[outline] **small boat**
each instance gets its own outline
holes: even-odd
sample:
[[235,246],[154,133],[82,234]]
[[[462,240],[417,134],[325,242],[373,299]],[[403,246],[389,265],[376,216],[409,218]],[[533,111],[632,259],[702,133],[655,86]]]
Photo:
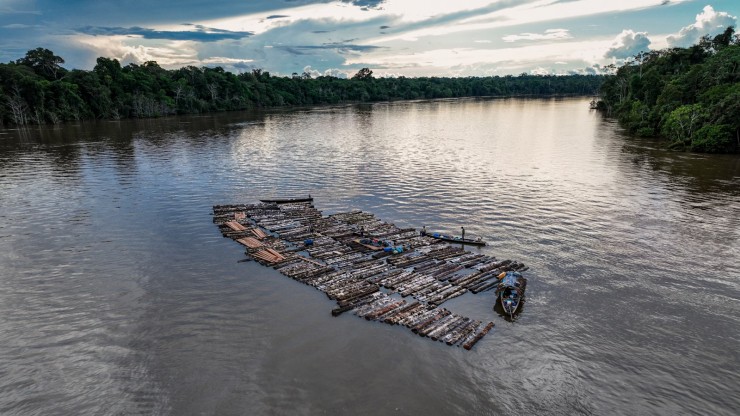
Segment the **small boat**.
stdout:
[[438,233],[427,233],[426,235],[430,237],[449,242],[468,245],[485,246],[486,242],[480,239],[481,238],[475,239],[470,239],[461,237],[446,235]]
[[293,198],[271,199],[260,199],[260,202],[267,203],[281,204],[294,203],[313,202],[313,198],[310,195],[306,198]]
[[508,272],[502,273],[501,280],[496,290],[497,296],[503,310],[507,314],[512,318],[523,302],[524,292],[526,285],[526,280],[519,272]]

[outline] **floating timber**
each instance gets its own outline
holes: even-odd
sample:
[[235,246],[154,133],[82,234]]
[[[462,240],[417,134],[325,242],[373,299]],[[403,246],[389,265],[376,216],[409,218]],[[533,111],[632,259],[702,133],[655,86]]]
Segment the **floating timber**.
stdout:
[[510,271],[524,271],[528,268],[518,261],[499,260],[489,255],[468,252],[461,247],[449,244],[429,235],[421,235],[413,228],[402,229],[376,218],[373,214],[360,211],[343,212],[325,216],[312,205],[313,197],[265,200],[258,204],[218,205],[213,207],[213,220],[223,235],[241,244],[250,258],[291,278],[320,290],[338,304],[331,312],[334,317],[347,312],[374,321],[403,326],[421,336],[448,344],[470,349],[493,328],[494,322],[485,323],[455,313],[439,305],[468,292],[479,293],[497,287],[499,273]]

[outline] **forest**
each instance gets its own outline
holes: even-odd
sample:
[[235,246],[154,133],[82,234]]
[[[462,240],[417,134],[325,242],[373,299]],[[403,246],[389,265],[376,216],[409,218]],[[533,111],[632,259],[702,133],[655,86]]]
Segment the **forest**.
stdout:
[[323,76],[312,78],[309,73],[275,76],[261,69],[236,74],[219,67],[199,67],[189,66],[172,70],[164,69],[153,61],[122,66],[117,59],[99,57],[93,70],[64,69],[64,58],[45,48],[37,48],[27,52],[24,58],[0,65],[0,125],[55,124],[80,120],[160,117],[175,114],[188,114],[276,107],[461,97],[516,96],[596,95],[604,77],[595,75],[544,76],[523,74],[519,76],[451,78],[441,77],[419,77],[376,78],[368,68],[361,69],[350,79]]
[[608,115],[616,117],[622,126],[634,135],[642,137],[658,137],[667,139],[669,148],[709,153],[731,153],[740,151],[740,39],[730,26],[723,33],[714,37],[704,36],[698,44],[685,48],[675,48],[639,53],[629,62],[617,69],[616,74],[607,77],[601,88],[598,108]]

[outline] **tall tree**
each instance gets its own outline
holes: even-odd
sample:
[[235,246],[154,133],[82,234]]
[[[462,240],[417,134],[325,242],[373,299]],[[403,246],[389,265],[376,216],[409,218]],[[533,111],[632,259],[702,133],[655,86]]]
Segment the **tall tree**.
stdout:
[[40,47],[27,52],[25,57],[16,61],[17,64],[28,66],[32,68],[36,73],[49,80],[56,80],[63,70],[60,65],[64,63],[64,59],[54,54],[51,50]]
[[359,80],[368,80],[373,79],[372,75],[373,71],[368,68],[361,68],[352,78],[352,79]]

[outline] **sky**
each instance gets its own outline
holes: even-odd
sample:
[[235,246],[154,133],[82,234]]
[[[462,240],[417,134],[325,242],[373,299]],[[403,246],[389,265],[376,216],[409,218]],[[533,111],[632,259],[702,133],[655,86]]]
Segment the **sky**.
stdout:
[[168,69],[190,66],[218,66],[237,73],[259,68],[277,75],[308,74],[347,77],[367,66],[377,76],[489,76],[493,75],[599,73],[607,64],[620,64],[639,52],[694,44],[705,34],[715,35],[737,24],[740,6],[739,0],[330,0],[115,0],[0,0],[0,63],[22,58],[28,50],[43,46],[65,60],[64,68],[92,70],[99,56],[118,59],[123,65],[153,61]]

